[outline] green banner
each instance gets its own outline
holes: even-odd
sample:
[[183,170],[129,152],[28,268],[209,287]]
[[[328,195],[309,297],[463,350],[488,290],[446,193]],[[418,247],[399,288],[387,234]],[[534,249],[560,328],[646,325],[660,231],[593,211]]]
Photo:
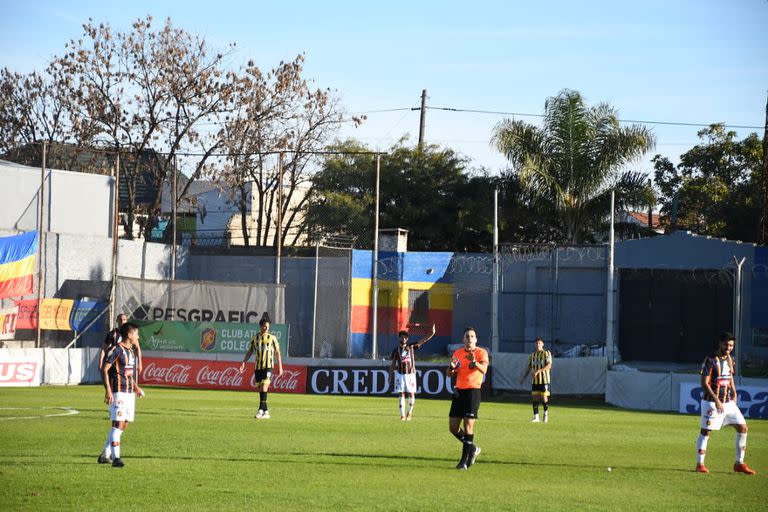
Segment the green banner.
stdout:
[[[139,327],[140,343],[142,350],[155,351],[209,353],[239,353],[244,354],[247,350],[251,337],[260,333],[258,324],[242,323],[193,322],[132,320]],[[289,326],[285,324],[271,324],[270,332],[277,337],[284,352],[288,340]]]

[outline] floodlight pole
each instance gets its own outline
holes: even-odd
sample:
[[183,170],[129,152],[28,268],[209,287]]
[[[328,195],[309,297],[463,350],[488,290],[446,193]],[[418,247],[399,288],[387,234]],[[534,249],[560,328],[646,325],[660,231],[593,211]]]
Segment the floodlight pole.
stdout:
[[315,250],[314,282],[313,297],[313,306],[312,329],[311,357],[315,358],[316,340],[317,309],[318,291],[319,258],[319,249],[320,243],[316,242]]
[[610,213],[609,242],[609,253],[607,275],[606,302],[606,352],[608,364],[611,365],[616,362],[615,332],[615,270],[614,266],[615,248],[615,190],[611,190]]
[[372,258],[372,296],[371,300],[372,320],[372,333],[371,358],[376,359],[378,350],[377,343],[377,339],[378,323],[377,319],[378,303],[378,251],[380,195],[380,163],[381,155],[377,153],[376,158],[375,189],[375,208],[374,231],[374,246]]
[[43,259],[43,248],[45,231],[43,227],[45,202],[44,200],[45,192],[45,182],[47,151],[47,142],[43,141],[42,146],[41,173],[41,179],[39,197],[38,247],[38,285],[36,343],[35,348],[41,348],[41,317],[40,319],[41,305],[45,281]]
[[281,279],[280,275],[281,271],[282,243],[283,217],[283,194],[284,152],[279,152],[278,177],[278,208],[277,215],[276,238],[276,255],[275,278],[275,283],[280,285]]
[[742,370],[741,372],[742,350],[743,344],[741,340],[742,332],[741,324],[742,310],[742,268],[746,258],[742,257],[739,261],[734,254],[733,258],[736,264],[733,297],[733,333],[735,338],[734,343],[734,350],[736,354],[736,362],[734,371],[736,380],[741,384]]
[[177,157],[174,153],[173,177],[172,182],[172,246],[171,250],[172,254],[171,263],[171,280],[175,281],[176,277],[177,253],[176,249],[177,221],[177,176],[178,170]]
[[492,288],[491,321],[491,326],[492,330],[491,337],[491,344],[492,354],[498,353],[499,349],[499,328],[498,311],[499,289],[499,240],[498,217],[498,199],[499,191],[497,187],[494,192],[494,215],[493,238],[493,265]]
[[116,281],[117,277],[118,239],[119,197],[120,160],[120,151],[118,146],[114,170],[113,193],[114,197],[113,212],[113,221],[112,232],[113,238],[111,280],[112,282],[110,290],[109,313],[108,325],[112,328],[116,317],[115,310]]

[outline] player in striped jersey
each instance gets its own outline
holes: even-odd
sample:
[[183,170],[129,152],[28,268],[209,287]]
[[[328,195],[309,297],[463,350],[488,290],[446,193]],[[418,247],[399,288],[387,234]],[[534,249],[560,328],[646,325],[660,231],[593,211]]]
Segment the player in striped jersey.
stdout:
[[[394,383],[395,392],[400,394],[399,403],[401,421],[411,420],[415,402],[416,382],[415,351],[432,338],[436,331],[435,325],[433,324],[431,333],[414,343],[408,343],[409,334],[408,331],[403,330],[399,332],[399,346],[392,351],[391,358],[391,363],[389,373],[390,381]],[[405,410],[405,393],[409,393],[408,411]]]
[[278,367],[277,376],[281,375],[283,371],[282,360],[278,340],[269,330],[271,323],[267,317],[260,319],[260,333],[251,338],[248,350],[240,367],[241,375],[245,370],[245,366],[251,355],[255,353],[254,376],[254,381],[260,393],[260,404],[256,415],[256,419],[269,419],[270,415],[267,404],[268,390],[273,373],[275,359],[277,359]]
[[718,351],[705,359],[701,368],[701,385],[704,391],[701,401],[701,429],[697,441],[697,448],[698,456],[695,471],[702,473],[709,473],[704,463],[710,431],[720,429],[722,425],[733,425],[736,430],[736,460],[732,470],[736,472],[752,475],[756,472],[744,463],[748,428],[745,420],[736,402],[737,395],[733,378],[734,364],[730,354],[734,348],[735,338],[731,332],[723,332],[719,338]]
[[532,372],[532,394],[533,410],[534,414],[532,422],[539,422],[539,402],[543,403],[544,415],[543,421],[548,423],[548,411],[551,379],[550,372],[552,365],[552,356],[550,352],[544,349],[544,340],[538,336],[535,340],[536,350],[530,355],[526,370],[520,382],[523,383],[529,373]]
[[139,343],[139,331],[136,325],[129,323],[124,323],[120,328],[120,339],[117,345],[108,355],[101,369],[103,382],[105,389],[105,403],[109,404],[112,427],[102,452],[98,459],[98,463],[107,463],[111,462],[113,467],[124,467],[120,455],[121,436],[130,422],[134,420],[136,395],[143,396],[143,392],[136,382],[137,359],[133,347]]

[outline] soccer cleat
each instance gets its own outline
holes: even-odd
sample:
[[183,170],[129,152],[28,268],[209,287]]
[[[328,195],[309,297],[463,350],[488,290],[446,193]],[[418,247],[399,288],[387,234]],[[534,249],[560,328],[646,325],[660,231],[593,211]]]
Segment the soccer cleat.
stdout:
[[270,419],[271,417],[269,411],[264,411],[262,417],[260,418],[265,419]]
[[101,464],[108,464],[112,463],[112,459],[108,456],[103,454],[100,454],[98,458],[98,463]]
[[481,452],[481,448],[478,446],[474,446],[474,449],[471,456],[467,462],[467,467],[468,467],[472,466],[475,462],[478,456]]
[[544,423],[548,423],[548,413],[544,413],[543,421]]
[[406,415],[405,419],[406,421],[410,421],[412,420],[412,416],[410,413]]
[[262,419],[264,414],[264,411],[260,409],[259,409],[255,417],[257,419]]
[[709,471],[703,463],[697,463],[695,470],[695,472],[700,473],[709,473]]
[[456,467],[457,470],[467,470],[468,468],[467,464],[463,461],[461,461]]
[[119,458],[117,458],[112,461],[112,467],[123,468],[125,465],[121,459]]
[[744,463],[736,463],[733,467],[734,472],[741,473],[749,475],[753,475],[757,473],[746,464]]
[[538,416],[537,414],[536,417],[535,415],[531,421],[532,423],[536,423],[540,422],[540,420]]
[[405,416],[401,416],[400,419],[400,421],[406,421],[406,417]]

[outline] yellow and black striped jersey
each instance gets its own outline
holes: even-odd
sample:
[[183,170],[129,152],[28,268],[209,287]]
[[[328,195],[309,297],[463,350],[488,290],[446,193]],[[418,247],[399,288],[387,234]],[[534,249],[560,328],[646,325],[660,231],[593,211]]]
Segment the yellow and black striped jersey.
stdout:
[[279,350],[279,344],[277,338],[269,332],[263,334],[259,333],[251,338],[248,350],[255,354],[255,370],[271,369],[274,368],[275,352]]
[[[552,363],[552,356],[550,352],[546,350],[536,351],[531,354],[529,358],[529,367],[532,373],[543,368]],[[550,370],[548,369],[534,376],[532,382],[534,384],[550,384]]]

